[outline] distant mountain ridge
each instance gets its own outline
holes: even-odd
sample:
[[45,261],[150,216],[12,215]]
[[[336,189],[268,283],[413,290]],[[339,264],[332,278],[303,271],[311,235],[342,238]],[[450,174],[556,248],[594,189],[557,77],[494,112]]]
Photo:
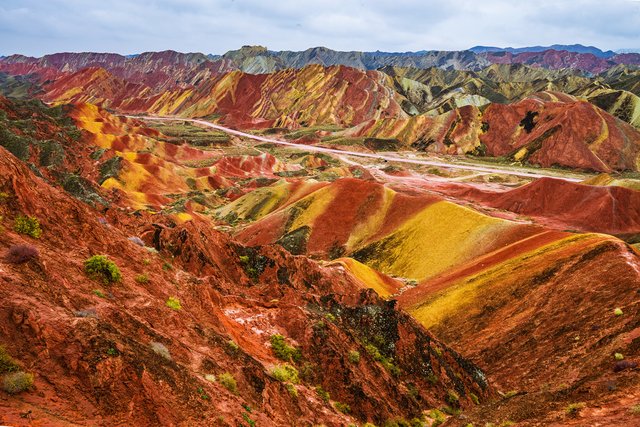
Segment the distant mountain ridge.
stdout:
[[498,48],[477,46],[470,50],[456,51],[423,51],[398,53],[386,52],[337,51],[324,47],[316,47],[300,51],[273,51],[261,46],[244,46],[221,55],[205,55],[201,53],[181,53],[172,51],[148,52],[127,56],[109,53],[58,53],[36,58],[19,55],[13,55],[0,59],[1,68],[9,71],[35,69],[47,68],[58,71],[74,71],[91,66],[106,68],[121,77],[130,78],[131,69],[139,70],[137,81],[147,81],[151,78],[163,78],[174,73],[176,69],[183,70],[187,68],[194,71],[177,82],[189,81],[220,72],[238,70],[253,74],[266,74],[289,68],[299,69],[311,64],[317,64],[325,66],[343,65],[364,70],[376,70],[387,66],[424,69],[435,67],[447,70],[461,70],[478,71],[492,64],[524,64],[535,68],[558,69],[568,68],[592,74],[598,74],[622,64],[630,66],[640,66],[640,53],[627,53],[617,54],[610,51],[604,52],[595,47],[554,45],[553,49],[539,50],[545,47],[519,48]]
[[631,52],[623,52],[619,51],[615,52],[610,50],[605,51],[593,46],[585,46],[580,44],[564,45],[555,44],[550,46],[534,46],[517,48],[509,47],[504,48],[489,46],[475,46],[469,49],[471,51],[475,53],[504,52],[508,52],[516,54],[527,52],[543,52],[548,50],[563,51],[577,53],[592,54],[600,58],[610,58],[616,55],[616,53],[633,53]]

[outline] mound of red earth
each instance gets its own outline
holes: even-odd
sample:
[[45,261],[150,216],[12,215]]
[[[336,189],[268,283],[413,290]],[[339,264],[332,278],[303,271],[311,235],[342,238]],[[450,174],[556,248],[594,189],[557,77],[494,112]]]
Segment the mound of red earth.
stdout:
[[550,178],[543,178],[521,187],[501,193],[481,193],[472,197],[490,206],[529,216],[541,217],[551,224],[555,223],[568,228],[618,235],[627,235],[640,233],[640,192],[627,188],[615,186],[591,186]]
[[[412,306],[418,301],[428,302],[447,294],[458,300],[458,306],[448,305],[452,310],[440,323],[430,328],[437,336],[456,345],[471,355],[473,361],[484,367],[500,389],[513,391],[499,404],[488,405],[471,415],[469,421],[508,420],[526,425],[637,425],[637,415],[631,410],[640,397],[640,376],[637,369],[640,332],[638,321],[638,285],[640,281],[640,255],[621,241],[599,235],[585,235],[575,239],[573,244],[555,247],[531,256],[524,256],[506,268],[490,269],[471,278],[444,283],[434,280],[407,291],[398,300],[402,307]],[[571,404],[579,404],[586,409],[567,412]],[[456,289],[475,288],[464,296]],[[462,299],[475,298],[472,304],[463,304]]]
[[492,104],[482,113],[482,120],[488,128],[480,138],[481,142],[486,145],[487,154],[493,156],[508,156],[520,161],[526,161],[546,167],[557,165],[606,172],[612,170],[637,169],[640,155],[640,133],[630,125],[614,117],[586,101],[574,102],[544,102],[538,98],[530,98],[520,102],[506,105]]
[[[480,370],[431,336],[409,316],[352,281],[337,267],[322,267],[304,257],[294,257],[278,247],[246,248],[213,230],[209,221],[198,218],[179,226],[163,215],[126,214],[127,210],[111,207],[103,216],[39,178],[10,153],[0,147],[0,211],[4,231],[0,236],[2,257],[14,245],[29,245],[37,250],[38,256],[18,265],[3,257],[0,263],[0,337],[7,352],[22,365],[22,369],[35,375],[34,389],[14,396],[0,391],[0,421],[8,425],[54,425],[95,424],[164,425],[179,424],[236,425],[250,419],[259,425],[344,424],[369,421],[380,424],[391,418],[420,416],[423,409],[449,404],[469,407],[472,394],[484,401],[493,394]],[[123,280],[111,284],[89,278],[82,263],[93,254],[105,254],[119,266]],[[285,362],[277,359],[269,343],[273,334],[281,334],[298,355],[287,362],[297,370],[298,378],[284,379],[272,370]],[[43,234],[38,240],[12,231],[18,215],[28,215],[39,218]],[[131,236],[141,236],[152,251],[133,242]],[[177,299],[181,308],[166,302]],[[330,394],[317,393],[319,386]],[[460,397],[452,402],[451,392]]]
[[[415,185],[412,189],[420,188],[454,198],[459,201],[505,210],[530,217],[550,228],[611,234],[621,237],[631,237],[640,232],[640,212],[637,207],[640,206],[640,192],[629,188],[618,186],[594,186],[551,178],[541,178],[515,189],[494,190],[472,184],[422,181],[417,188]],[[403,186],[398,186],[398,190],[407,191]]]

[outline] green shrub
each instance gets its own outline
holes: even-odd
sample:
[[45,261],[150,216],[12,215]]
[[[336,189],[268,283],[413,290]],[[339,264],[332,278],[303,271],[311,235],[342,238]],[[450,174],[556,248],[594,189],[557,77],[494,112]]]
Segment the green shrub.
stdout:
[[615,353],[614,356],[615,360],[619,361],[624,360],[624,355],[620,353]]
[[299,383],[299,374],[296,368],[288,364],[275,366],[271,371],[271,375],[277,380],[281,382],[290,382],[294,384]]
[[146,273],[144,274],[140,274],[136,276],[135,280],[136,282],[141,284],[145,284],[149,282],[149,278],[147,274]]
[[335,408],[339,411],[345,414],[347,414],[351,412],[351,409],[349,405],[345,403],[339,402],[335,402],[334,405]]
[[99,280],[106,284],[120,282],[122,278],[119,268],[110,260],[104,255],[95,255],[85,260],[84,265],[85,271],[92,279]]
[[12,394],[16,394],[31,389],[33,386],[33,380],[34,382],[33,374],[32,374],[20,371],[16,372],[10,373],[4,376],[2,384],[2,387],[5,392]]
[[322,388],[319,384],[315,389],[319,397],[325,402],[329,402],[330,398],[330,393]]
[[165,305],[170,308],[177,311],[182,309],[181,303],[179,299],[176,297],[171,296],[166,302]]
[[298,392],[294,385],[290,383],[286,383],[285,386],[291,397],[296,397],[298,396]]
[[360,353],[357,351],[353,350],[349,352],[348,356],[348,360],[352,363],[357,364],[360,360]]
[[574,403],[570,404],[565,408],[565,412],[568,416],[572,417],[576,417],[585,406],[586,406],[585,403],[579,402],[581,403]]
[[284,337],[279,334],[275,334],[270,337],[270,341],[272,349],[276,357],[282,360],[287,361],[300,361],[301,357],[300,350],[287,344]]
[[40,238],[42,233],[41,227],[38,219],[34,217],[20,215],[15,219],[14,228],[15,231],[21,234],[27,235],[33,238]]
[[9,355],[4,346],[0,346],[0,374],[15,372],[19,370],[20,368],[19,364]]
[[102,291],[98,289],[95,289],[91,292],[95,295],[101,298],[106,298],[106,296]]
[[444,413],[437,409],[432,409],[429,413],[429,417],[435,421],[432,424],[432,426],[437,426],[441,424],[446,421],[446,417]]
[[229,391],[234,394],[238,393],[237,392],[237,383],[235,379],[232,374],[226,372],[218,376],[218,380],[222,386],[223,386]]
[[249,426],[250,427],[254,427],[256,426],[256,422],[250,418],[248,414],[247,413],[243,413],[242,416],[244,420],[245,421],[246,421]]
[[230,352],[234,354],[238,352],[240,348],[238,344],[233,340],[232,339],[228,341],[227,342],[227,346],[230,351]]
[[453,390],[448,390],[447,393],[446,399],[445,399],[448,403],[453,405],[457,405],[459,401],[459,395]]
[[616,308],[614,311],[614,315],[616,316],[620,316],[623,315],[623,312],[621,308]]

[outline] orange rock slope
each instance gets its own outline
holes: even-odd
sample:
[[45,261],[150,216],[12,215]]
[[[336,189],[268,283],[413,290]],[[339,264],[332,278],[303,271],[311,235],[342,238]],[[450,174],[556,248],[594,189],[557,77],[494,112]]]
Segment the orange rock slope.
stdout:
[[391,78],[382,72],[372,71],[366,72],[343,66],[325,67],[318,65],[310,65],[299,70],[290,69],[271,74],[253,75],[235,71],[203,81],[197,86],[159,92],[143,84],[127,82],[100,68],[87,68],[57,79],[46,86],[46,94],[42,98],[53,103],[89,102],[121,111],[179,115],[191,117],[205,116],[216,113],[227,116],[227,124],[240,124],[244,127],[297,126],[312,126],[317,123],[324,124],[330,123],[348,126],[370,119],[405,115],[400,106],[402,97],[393,90]]
[[[342,425],[421,416],[422,410],[447,405],[471,407],[476,397],[485,402],[493,393],[481,371],[437,340],[391,302],[384,302],[336,266],[322,267],[304,257],[294,257],[278,247],[248,248],[212,229],[210,221],[197,217],[179,226],[171,216],[131,213],[115,205],[100,213],[39,178],[5,149],[0,148],[0,213],[2,217],[0,276],[0,343],[22,369],[35,375],[34,389],[14,396],[0,391],[0,422],[9,425],[48,425],[235,425],[251,421],[261,425]],[[89,278],[82,263],[93,254],[105,254],[119,266],[123,278],[113,285]],[[38,240],[15,232],[12,228],[20,214],[39,218],[43,234]],[[39,254],[19,264],[4,256],[15,245],[31,245]],[[279,361],[271,343],[273,334],[281,334],[296,354]],[[295,368],[284,378],[273,369],[286,363]],[[141,236],[148,247],[138,245],[134,236]]]

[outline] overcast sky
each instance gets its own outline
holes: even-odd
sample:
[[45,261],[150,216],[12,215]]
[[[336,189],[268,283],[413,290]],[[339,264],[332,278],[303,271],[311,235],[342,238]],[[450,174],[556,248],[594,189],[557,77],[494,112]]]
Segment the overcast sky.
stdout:
[[171,49],[183,52],[221,53],[247,45],[263,45],[273,50],[303,50],[310,47],[323,46],[338,50],[382,51],[459,50],[478,45],[523,47],[522,46],[578,43],[597,46],[603,49],[640,48],[640,2],[632,0],[327,0],[317,1],[283,0],[0,0],[0,55],[19,53],[36,56],[63,51],[86,51],[115,52],[125,54]]

